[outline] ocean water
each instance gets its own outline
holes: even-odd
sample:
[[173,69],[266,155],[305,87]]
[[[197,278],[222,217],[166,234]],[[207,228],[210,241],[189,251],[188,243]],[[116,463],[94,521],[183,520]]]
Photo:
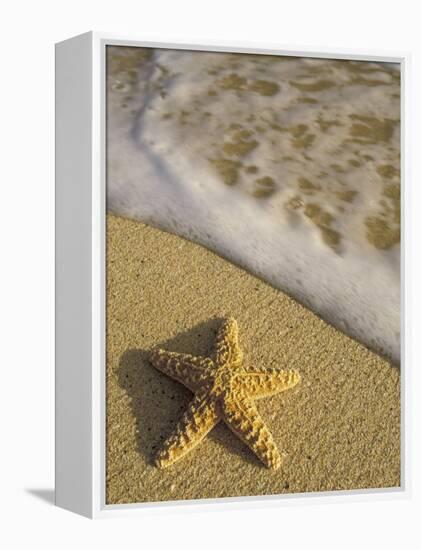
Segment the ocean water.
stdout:
[[200,52],[140,48],[108,47],[107,62],[107,199],[108,211],[143,221],[202,244],[243,267],[299,300],[336,327],[398,363],[400,355],[400,69],[394,64],[243,54]]

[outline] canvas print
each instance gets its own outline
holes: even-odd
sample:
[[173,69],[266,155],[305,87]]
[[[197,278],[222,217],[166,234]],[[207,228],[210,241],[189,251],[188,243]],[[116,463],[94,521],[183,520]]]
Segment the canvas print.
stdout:
[[125,46],[106,46],[107,313],[106,328],[106,503],[120,504],[400,487],[400,65],[382,62]]

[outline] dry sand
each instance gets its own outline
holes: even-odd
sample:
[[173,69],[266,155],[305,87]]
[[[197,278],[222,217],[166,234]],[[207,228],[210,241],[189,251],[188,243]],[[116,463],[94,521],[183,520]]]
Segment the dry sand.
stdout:
[[[400,486],[400,376],[397,368],[338,331],[286,295],[202,247],[175,236],[133,221],[108,215],[107,225],[107,504],[120,503],[387,487]],[[195,450],[171,467],[161,471],[153,465],[154,454],[175,425],[192,395],[186,388],[154,369],[145,358],[147,350],[156,345],[174,351],[205,355],[210,351],[221,317],[233,315],[239,323],[241,345],[245,355],[245,365],[270,366],[299,369],[303,382],[291,390],[256,402],[283,455],[283,464],[278,471],[268,471],[244,444],[220,423]]]

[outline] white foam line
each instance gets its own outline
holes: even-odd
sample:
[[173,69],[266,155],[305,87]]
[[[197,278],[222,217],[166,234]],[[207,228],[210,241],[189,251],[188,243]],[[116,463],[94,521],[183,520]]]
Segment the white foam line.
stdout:
[[[300,220],[280,208],[277,199],[259,200],[244,191],[248,182],[231,187],[223,184],[210,166],[208,157],[197,152],[216,138],[215,126],[191,125],[188,129],[161,122],[162,114],[179,103],[183,108],[192,98],[185,97],[191,87],[198,86],[198,58],[189,59],[186,52],[179,58],[175,52],[161,52],[158,57],[161,64],[170,63],[178,74],[165,87],[165,99],[146,86],[138,96],[143,104],[136,117],[128,111],[120,108],[118,94],[109,93],[108,130],[108,206],[110,211],[152,224],[203,245],[255,274],[299,300],[327,321],[375,350],[389,355],[395,362],[399,362],[400,351],[399,316],[399,246],[387,251],[379,250],[359,238],[347,238],[346,230],[353,226],[368,202],[377,200],[377,195],[371,195],[365,182],[360,191],[360,206],[338,226],[343,232],[343,243],[339,253],[324,243],[317,228],[306,217]],[[349,106],[349,90],[348,95],[348,109],[371,108],[372,99],[352,97],[353,105]],[[266,109],[270,98],[258,98],[247,109]],[[225,124],[224,117],[228,112],[220,102],[212,106]],[[260,162],[262,153],[253,152],[248,160],[249,164]],[[282,192],[287,198],[291,188],[286,185]],[[149,73],[148,82],[159,82]],[[286,109],[289,98],[283,98]],[[306,112],[299,117],[306,121]],[[212,125],[218,117],[214,113]]]

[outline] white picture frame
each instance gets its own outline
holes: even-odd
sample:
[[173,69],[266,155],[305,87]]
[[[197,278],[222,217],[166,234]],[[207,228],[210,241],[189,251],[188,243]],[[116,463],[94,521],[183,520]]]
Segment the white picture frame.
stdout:
[[233,498],[173,502],[107,505],[105,501],[105,219],[106,206],[105,177],[106,146],[105,77],[105,49],[109,45],[157,47],[226,52],[257,53],[400,63],[401,69],[401,159],[402,210],[408,198],[406,183],[406,141],[407,137],[406,110],[410,57],[408,53],[385,54],[381,52],[362,52],[338,50],[297,50],[281,44],[250,45],[243,43],[211,42],[196,44],[144,42],[139,38],[121,37],[109,34],[90,32],[56,44],[56,481],[56,505],[91,518],[157,513],[170,507],[178,512],[200,506],[202,510],[217,507],[279,506],[299,502],[303,497],[322,502],[358,501],[405,498],[409,495],[410,477],[408,458],[407,418],[408,403],[407,324],[405,313],[405,247],[406,221],[402,215],[401,290],[401,488],[343,491],[325,493]]

